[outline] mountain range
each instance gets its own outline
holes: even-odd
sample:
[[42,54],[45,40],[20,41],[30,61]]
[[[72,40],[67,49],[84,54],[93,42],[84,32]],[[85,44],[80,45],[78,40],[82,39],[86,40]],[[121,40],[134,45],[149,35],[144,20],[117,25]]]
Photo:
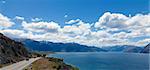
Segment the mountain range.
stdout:
[[[45,41],[37,41],[29,39],[14,39],[17,41],[21,42],[29,49],[39,51],[45,51],[60,52],[119,52],[134,53],[138,53],[142,52],[143,54],[142,50],[147,51],[148,50],[143,50],[148,48],[138,47],[140,46],[128,45],[121,45],[111,46],[107,46],[99,48],[100,47],[90,46],[82,45],[75,43],[57,43]],[[146,53],[148,52],[144,52]]]
[[105,50],[97,47],[91,46],[82,45],[75,43],[56,43],[44,41],[37,41],[29,39],[17,39],[19,40],[15,39],[18,41],[24,43],[26,47],[32,50],[40,51],[44,51],[59,52],[108,52]]
[[150,51],[149,52],[150,46],[150,44],[146,45],[148,46],[142,47],[135,46],[129,45],[122,45],[114,46],[110,46],[99,48],[100,47],[90,46],[82,45],[75,43],[58,43],[43,41],[37,41],[29,39],[17,39],[13,40],[7,37],[0,33],[0,64],[5,64],[13,62],[17,62],[21,60],[25,59],[31,56],[29,52],[28,51],[28,50],[33,51],[43,51],[60,52],[119,52],[136,53],[149,53]]
[[110,52],[132,52],[137,53],[142,52],[140,51],[144,48],[140,47],[131,45],[118,45],[114,46],[106,46],[101,48],[104,49]]

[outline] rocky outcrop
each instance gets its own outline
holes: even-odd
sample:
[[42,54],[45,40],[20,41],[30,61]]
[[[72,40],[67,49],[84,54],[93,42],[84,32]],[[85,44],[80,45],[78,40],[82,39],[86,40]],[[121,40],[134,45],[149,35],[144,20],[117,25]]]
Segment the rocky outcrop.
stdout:
[[4,64],[17,62],[21,60],[25,59],[30,56],[30,55],[24,46],[21,42],[17,42],[7,37],[0,33],[0,64]]
[[144,47],[144,49],[140,52],[143,53],[150,53],[150,49],[149,51],[150,47],[150,42],[148,45]]

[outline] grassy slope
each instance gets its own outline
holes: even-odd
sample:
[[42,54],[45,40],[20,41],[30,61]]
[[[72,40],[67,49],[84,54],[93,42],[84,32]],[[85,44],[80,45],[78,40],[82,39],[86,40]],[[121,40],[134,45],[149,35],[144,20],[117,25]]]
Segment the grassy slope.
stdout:
[[79,69],[70,65],[65,64],[62,59],[54,58],[43,58],[34,62],[29,66],[24,69],[25,70],[79,70]]

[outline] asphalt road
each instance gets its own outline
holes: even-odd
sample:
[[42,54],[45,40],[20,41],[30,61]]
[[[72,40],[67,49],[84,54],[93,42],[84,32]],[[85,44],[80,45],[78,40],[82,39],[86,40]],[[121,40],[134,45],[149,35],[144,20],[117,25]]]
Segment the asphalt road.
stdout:
[[24,69],[24,68],[32,63],[37,60],[41,58],[39,57],[37,58],[32,58],[27,61],[28,60],[24,60],[10,65],[2,68],[0,70],[20,70]]

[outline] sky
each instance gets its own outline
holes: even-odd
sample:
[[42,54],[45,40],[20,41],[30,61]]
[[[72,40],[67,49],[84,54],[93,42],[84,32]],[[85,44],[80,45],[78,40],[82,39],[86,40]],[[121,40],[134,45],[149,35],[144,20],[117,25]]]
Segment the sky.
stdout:
[[11,38],[26,38],[33,39],[39,41],[41,41],[62,42],[64,43],[73,42],[85,45],[101,47],[103,46],[122,45],[131,45],[144,46],[149,43],[150,43],[150,10],[149,12],[150,6],[150,1],[148,0],[94,0],[0,0],[0,32]]

